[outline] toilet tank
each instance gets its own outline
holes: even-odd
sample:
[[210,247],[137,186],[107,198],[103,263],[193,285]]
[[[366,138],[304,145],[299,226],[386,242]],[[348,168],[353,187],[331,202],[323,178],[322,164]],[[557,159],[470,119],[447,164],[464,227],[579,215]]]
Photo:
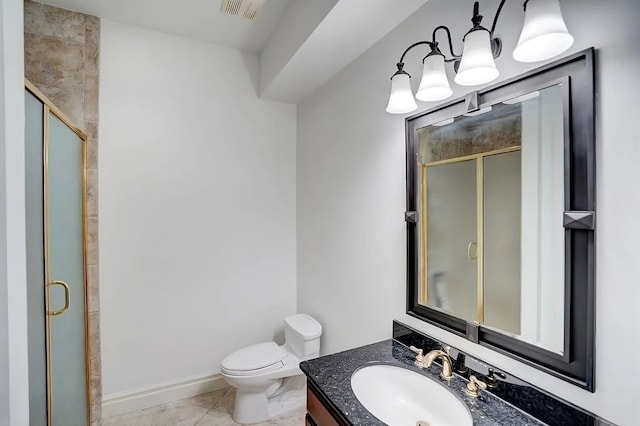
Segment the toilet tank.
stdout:
[[307,314],[298,314],[289,316],[284,319],[285,327],[285,345],[297,356],[302,360],[306,360],[318,357],[320,350],[320,337],[322,333],[322,328],[319,322]]

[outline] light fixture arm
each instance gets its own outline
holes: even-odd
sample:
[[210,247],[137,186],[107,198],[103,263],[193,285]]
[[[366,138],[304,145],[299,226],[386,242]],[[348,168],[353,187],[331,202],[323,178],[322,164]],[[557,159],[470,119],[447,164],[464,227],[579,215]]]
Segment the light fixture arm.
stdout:
[[[403,70],[404,64],[404,59],[407,53],[417,46],[424,45],[428,45],[431,49],[431,54],[442,54],[438,47],[438,43],[436,37],[438,31],[443,30],[446,32],[449,49],[450,59],[445,56],[445,62],[454,62],[454,69],[457,69],[462,55],[458,55],[454,53],[451,31],[446,25],[440,25],[433,30],[432,35],[432,41],[420,41],[413,44],[406,48],[397,64],[398,71],[393,75],[404,74],[408,74]],[[490,33],[492,51],[495,59],[500,55],[502,48],[502,43],[500,39],[494,37],[495,29],[501,12],[506,0],[501,0],[496,12]],[[474,4],[472,22],[474,26],[471,31],[482,28],[480,25],[483,17],[479,13],[479,3],[477,0]],[[527,1],[529,0],[525,0],[525,9]],[[422,58],[426,59],[428,55]]]
[[420,41],[411,45],[407,48],[405,50],[401,56],[399,63],[403,63],[404,62],[404,58],[409,51],[416,47],[420,45],[429,45],[431,48],[433,43],[429,41]]
[[[498,20],[501,13],[503,7],[506,1],[507,0],[501,0],[501,2],[498,7],[497,9],[491,29],[490,33],[491,35],[491,39],[494,39],[494,35]],[[526,3],[530,0],[526,0],[524,4],[524,7],[526,11]]]
[[448,27],[443,25],[440,25],[433,30],[432,37],[432,45],[433,43],[432,49],[437,49],[436,33],[440,30],[444,30],[447,34],[448,41],[449,47],[449,51],[452,57],[448,59],[445,56],[445,62],[453,62],[460,59],[462,55],[457,55],[454,53],[451,33]]
[[397,71],[393,74],[391,78],[392,78],[397,75],[401,74],[405,74],[410,75],[405,71],[403,70],[404,64],[404,59],[407,53],[413,49],[414,48],[421,45],[429,45],[433,50],[433,43],[429,41],[420,41],[413,44],[406,48],[404,52],[402,54],[399,61],[396,65],[397,67]]

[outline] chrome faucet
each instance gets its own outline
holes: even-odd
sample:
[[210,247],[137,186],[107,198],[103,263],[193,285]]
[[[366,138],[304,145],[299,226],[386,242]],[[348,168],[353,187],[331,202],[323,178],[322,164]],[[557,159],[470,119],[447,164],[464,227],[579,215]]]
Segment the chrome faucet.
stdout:
[[415,365],[419,367],[429,368],[437,358],[441,358],[442,362],[442,371],[440,375],[444,380],[449,380],[453,377],[452,368],[452,362],[448,353],[448,347],[445,347],[444,350],[434,350],[423,356],[423,350],[412,346],[409,348],[416,353]]

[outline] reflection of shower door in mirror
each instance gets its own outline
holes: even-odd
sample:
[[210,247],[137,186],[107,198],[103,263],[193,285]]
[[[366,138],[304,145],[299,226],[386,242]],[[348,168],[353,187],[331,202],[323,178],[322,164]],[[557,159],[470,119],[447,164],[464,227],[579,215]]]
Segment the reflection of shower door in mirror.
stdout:
[[422,194],[422,202],[421,217],[426,220],[421,230],[427,234],[421,240],[428,256],[420,256],[423,260],[423,276],[427,283],[422,286],[423,303],[471,321],[476,320],[477,312],[478,243],[477,210],[477,172],[475,160],[432,164],[421,167],[422,188],[426,190]]
[[74,425],[82,426],[88,423],[87,385],[88,369],[87,356],[85,241],[84,209],[85,203],[85,136],[78,131],[33,87],[26,91],[26,129],[27,245],[29,300],[30,405],[31,425],[69,426]]
[[520,283],[521,267],[520,256],[521,234],[520,230],[521,208],[521,159],[520,146],[420,164],[420,251],[419,262],[421,286],[421,304],[444,311],[457,317],[494,327],[516,335],[520,333],[521,302]]
[[[479,322],[486,330],[495,331],[530,343],[561,355],[566,354],[565,317],[569,311],[565,307],[565,283],[566,233],[561,215],[554,212],[565,211],[565,130],[563,109],[566,92],[560,83],[534,92],[523,101],[498,103],[479,115],[464,115],[444,126],[432,125],[419,128],[416,133],[418,144],[417,160],[420,197],[426,200],[424,205],[419,203],[419,217],[427,217],[428,225],[420,223],[420,241],[418,261],[421,304],[451,314],[457,319]],[[449,244],[459,247],[461,242],[456,240],[473,222],[457,211],[462,193],[468,195],[470,204],[476,197],[477,243],[469,239],[470,257],[477,257],[477,310],[475,318],[471,311],[472,288],[460,293],[459,278],[450,283],[452,276],[470,270],[469,263],[451,255]],[[459,180],[473,179],[471,167],[465,172],[462,163],[476,162],[476,195],[467,189],[472,185],[460,186]],[[442,256],[456,260],[456,271],[449,265],[439,265]],[[433,214],[444,216],[451,223],[433,224]],[[446,240],[441,237],[432,242],[432,234],[438,235],[439,230],[447,235]],[[451,205],[442,208],[448,198]]]

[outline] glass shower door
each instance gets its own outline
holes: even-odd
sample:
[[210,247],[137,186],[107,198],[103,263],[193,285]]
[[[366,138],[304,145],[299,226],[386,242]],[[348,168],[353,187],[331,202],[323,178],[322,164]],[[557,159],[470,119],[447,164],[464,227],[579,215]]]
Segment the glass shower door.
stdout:
[[477,192],[477,169],[475,160],[466,160],[434,165],[424,166],[422,187],[425,191],[425,203],[420,215],[426,223],[425,235],[429,236],[423,239],[426,250],[425,269],[427,284],[426,304],[470,321],[476,320],[477,312],[478,253]]
[[47,288],[48,298],[47,309],[49,325],[49,355],[50,405],[52,426],[81,426],[87,424],[87,392],[85,275],[84,224],[84,141],[52,112],[48,112],[45,129],[48,133],[48,140],[45,134],[45,227],[47,246]]

